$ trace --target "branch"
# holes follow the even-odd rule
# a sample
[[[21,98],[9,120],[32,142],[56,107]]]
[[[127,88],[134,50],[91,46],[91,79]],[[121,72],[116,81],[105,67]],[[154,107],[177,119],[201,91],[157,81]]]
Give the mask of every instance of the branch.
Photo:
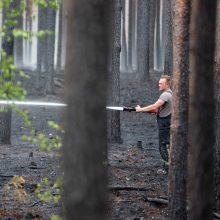
[[[135,191],[148,191],[148,189],[146,188],[140,187],[126,186],[109,186],[109,188],[108,186],[109,190],[114,191],[121,190],[130,191],[134,190]]]

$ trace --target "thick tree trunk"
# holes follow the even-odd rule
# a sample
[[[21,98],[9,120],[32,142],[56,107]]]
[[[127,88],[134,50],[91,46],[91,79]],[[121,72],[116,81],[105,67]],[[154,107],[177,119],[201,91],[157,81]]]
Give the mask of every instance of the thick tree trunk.
[[[68,0],[64,3],[67,15],[67,25],[68,29],[67,36],[67,51],[65,75],[65,94],[67,106],[65,116],[65,131],[63,147],[64,159],[64,181],[63,185],[64,189],[64,204],[66,220],[79,219],[102,220],[106,219],[107,168],[106,165],[107,158],[106,127],[106,113],[105,109],[106,105],[107,59],[109,41],[108,40],[108,28],[107,19],[110,19],[109,11],[111,1],[101,0]]]
[[[216,38],[215,43],[216,41],[215,54],[215,62],[216,60],[215,69],[215,85],[216,93],[215,91],[216,99],[216,116],[215,120],[216,126],[216,135],[215,150],[214,157],[215,155],[214,173],[215,193],[214,192],[215,198],[215,204],[214,208],[215,212],[220,213],[220,2],[219,0],[217,4],[217,8],[216,31]]]
[[[173,47],[172,42],[172,21],[171,4],[171,0],[170,0],[163,1],[164,5],[163,4],[164,11],[163,15],[164,19],[165,39],[165,58],[164,69],[164,73],[169,74],[167,75],[172,75],[173,73],[173,62],[172,64],[173,58],[172,52]]]
[[[215,35],[216,7],[216,0],[210,1],[206,1],[192,0],[191,38],[191,57],[190,57],[192,68],[192,91],[190,109],[190,138],[192,146],[192,160],[191,162],[192,166],[190,170],[192,186],[191,190],[189,219],[192,220],[199,219],[212,220],[213,202],[214,197],[213,190],[213,154],[215,137],[214,120],[215,112],[214,89],[214,57]]]
[[[110,66],[111,66],[111,70],[109,78],[109,85],[110,89],[109,94],[109,98],[108,105],[118,106],[120,103],[120,62],[121,40],[121,11],[122,7],[121,4],[121,0],[114,0],[113,16],[112,35],[112,42],[111,44],[112,46]],[[108,114],[108,138],[111,143],[120,143],[122,142],[121,138],[120,119],[120,112],[118,111],[109,111]]]
[[[173,2],[173,14],[174,12],[173,21],[173,43],[174,65],[173,88],[174,92],[173,101],[173,105],[171,127],[171,141],[170,158],[169,181],[169,209],[170,219],[175,220],[184,220],[187,218],[186,211],[186,189],[187,167],[188,139],[188,128],[187,124],[188,120],[188,92],[189,84],[188,86],[189,68],[189,31],[190,9],[190,0],[178,0]]]
[[[150,27],[149,23],[150,3],[149,1],[143,0],[138,0],[138,12],[137,33],[137,52],[138,58],[137,56],[138,66],[138,71],[139,77],[141,81],[145,81],[150,78],[149,77],[149,27]]]

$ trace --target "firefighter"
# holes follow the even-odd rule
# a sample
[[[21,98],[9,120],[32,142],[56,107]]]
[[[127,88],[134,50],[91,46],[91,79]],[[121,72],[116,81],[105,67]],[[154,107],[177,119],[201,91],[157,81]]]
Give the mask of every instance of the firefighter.
[[[153,104],[144,107],[140,107],[138,104],[136,108],[136,112],[146,112],[150,113],[154,112],[157,116],[157,120],[159,137],[159,148],[160,154],[165,163],[165,167],[168,163],[169,159],[169,154],[170,134],[171,110],[172,110],[172,95],[173,93],[170,87],[171,87],[171,77],[167,75],[162,75],[160,78],[158,86],[159,86],[159,90],[161,93],[158,100]]]

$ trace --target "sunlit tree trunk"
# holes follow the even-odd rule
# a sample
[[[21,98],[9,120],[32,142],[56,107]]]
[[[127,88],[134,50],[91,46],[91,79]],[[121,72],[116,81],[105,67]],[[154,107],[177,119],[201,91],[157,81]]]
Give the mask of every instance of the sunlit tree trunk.
[[[208,1],[192,0],[191,39],[191,56],[192,86],[190,110],[190,139],[192,147],[191,151],[192,165],[190,170],[192,186],[191,185],[190,206],[189,219],[192,220],[199,219],[210,220],[214,218],[212,216],[214,196],[213,191],[214,186],[213,177],[213,161],[215,134],[214,124],[215,114],[214,87],[214,57],[215,35],[216,7],[216,0]]]
[[[150,1],[142,0],[138,0],[138,9],[137,13],[138,18],[137,25],[137,55],[138,69],[137,71],[139,75],[140,81],[145,81],[150,78],[149,77],[149,26],[150,28],[149,21],[150,5]]]
[[[215,198],[215,204],[214,208],[215,212],[220,213],[220,1],[217,2],[217,7],[216,32],[216,37],[215,44],[216,42],[215,51],[215,62],[216,60],[215,69],[215,86],[216,92],[215,90],[216,100],[216,116],[215,120],[216,126],[216,139],[214,156],[215,158],[215,165],[214,163],[215,171],[214,176],[215,190],[215,194],[214,192]]]
[[[184,220],[186,219],[186,189],[187,167],[187,163],[188,141],[187,137],[188,133],[188,129],[187,125],[188,119],[188,92],[189,65],[189,31],[190,9],[190,0],[177,0],[173,2],[173,40],[173,51],[174,57],[173,64],[174,62],[173,70],[174,68],[173,85],[174,94],[173,97],[173,106],[171,124],[171,142],[170,157],[169,180],[169,209],[170,219],[175,220],[179,219]]]
[[[108,53],[107,49],[109,44],[108,37],[108,26],[107,19],[110,19],[109,9],[111,8],[111,1],[101,0],[67,0],[65,3],[65,13],[68,14],[67,19],[67,25],[68,29],[67,36],[67,50],[65,76],[65,97],[67,105],[65,113],[65,121],[64,126],[65,132],[63,146],[63,154],[64,180],[63,184],[64,192],[64,207],[65,219],[70,220],[74,219],[79,220],[79,219],[102,220],[106,219],[107,168],[106,165],[107,158],[106,127],[106,92]]]
[[[120,103],[120,63],[121,41],[121,12],[122,8],[121,4],[121,0],[114,0],[114,7],[112,11],[113,13],[112,27],[111,52],[110,65],[109,86],[109,98],[108,105],[118,106]],[[118,111],[108,111],[108,138],[111,143],[120,143],[122,142],[121,138],[120,119],[120,112]]]

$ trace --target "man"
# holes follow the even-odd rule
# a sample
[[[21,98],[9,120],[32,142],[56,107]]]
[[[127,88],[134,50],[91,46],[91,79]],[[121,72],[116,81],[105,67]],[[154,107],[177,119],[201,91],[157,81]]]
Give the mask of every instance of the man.
[[[157,120],[159,135],[159,149],[162,159],[167,163],[169,159],[169,154],[168,152],[170,140],[170,123],[171,119],[172,101],[172,96],[173,92],[170,88],[171,80],[170,76],[166,75],[162,75],[159,81],[159,91],[161,91],[162,92],[159,98],[154,104],[144,107],[140,107],[139,105],[135,108],[137,113],[138,112],[146,112],[151,113],[153,112],[157,114]]]

